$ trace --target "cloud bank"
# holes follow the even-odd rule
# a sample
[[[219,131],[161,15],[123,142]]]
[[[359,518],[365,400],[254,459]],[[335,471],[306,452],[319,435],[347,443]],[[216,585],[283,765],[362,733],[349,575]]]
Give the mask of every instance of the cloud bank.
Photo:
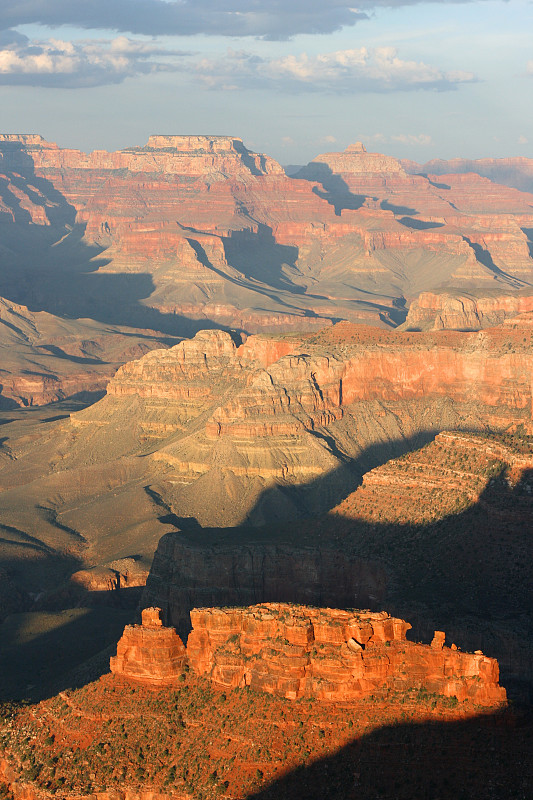
[[[76,43],[53,38],[43,41],[32,41],[15,31],[3,31],[0,35],[0,85],[27,85],[56,88],[83,88],[123,82],[125,78],[162,71],[176,70],[176,64],[161,59],[189,54],[178,51],[165,50],[155,44],[133,41],[122,35],[110,41],[100,40],[89,40]]]
[[[245,51],[229,51],[225,57],[216,59],[204,58],[195,65],[196,76],[209,88],[226,90],[245,89],[275,89],[290,92],[303,91],[345,94],[367,92],[385,92],[424,89],[443,91],[457,88],[458,84],[475,81],[475,76],[469,72],[443,72],[439,68],[420,62],[401,60],[395,48],[385,47],[370,49],[363,47],[312,56],[306,54],[290,55],[276,59],[265,59]]]
[[[285,39],[298,34],[328,34],[366,18],[377,7],[398,7],[428,0],[360,0],[355,9],[352,0],[330,0],[326,3],[321,0],[286,0],[185,0],[165,2],[165,0],[2,0],[0,7],[0,29],[35,23],[52,27],[70,25],[87,29],[103,29],[147,35],[192,35],[199,34],[231,36],[257,36],[269,39]],[[455,2],[453,0],[429,0],[437,3]]]

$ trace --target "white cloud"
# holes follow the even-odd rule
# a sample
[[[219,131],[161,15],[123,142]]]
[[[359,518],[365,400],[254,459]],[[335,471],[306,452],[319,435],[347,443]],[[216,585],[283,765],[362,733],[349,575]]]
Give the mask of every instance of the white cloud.
[[[330,144],[336,143],[337,140],[335,136],[331,135],[327,135],[319,138],[319,143]]]
[[[528,139],[523,135],[519,135],[518,140],[518,144],[523,145],[529,144],[528,143]]]
[[[195,64],[197,78],[210,88],[225,89],[228,85],[245,89],[266,88],[288,91],[317,91],[331,93],[383,92],[420,89],[445,90],[455,89],[461,83],[476,81],[475,76],[469,72],[445,72],[436,67],[420,62],[403,60],[399,57],[396,48],[384,47],[372,49],[364,47],[310,56],[306,53],[285,56],[281,58],[265,59],[246,51],[229,50],[225,57],[217,58],[205,58]]]
[[[0,84],[27,85],[72,88],[87,87],[119,82],[136,75],[177,69],[173,63],[162,59],[187,54],[177,51],[165,50],[155,43],[134,41],[122,35],[110,41],[100,40],[85,40],[76,43],[53,38],[43,41],[32,41],[20,36],[0,40]]]

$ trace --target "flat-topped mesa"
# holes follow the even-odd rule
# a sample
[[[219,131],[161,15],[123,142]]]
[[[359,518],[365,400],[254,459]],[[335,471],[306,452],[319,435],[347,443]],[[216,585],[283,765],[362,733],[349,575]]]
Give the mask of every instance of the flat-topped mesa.
[[[132,157],[132,171],[136,169],[137,162],[144,157],[151,156],[156,159],[165,158],[166,167],[172,173],[202,175],[213,171],[236,176],[242,172],[255,175],[285,175],[282,167],[268,156],[254,153],[246,148],[242,140],[238,137],[215,135],[150,135],[146,146],[142,148],[132,148],[121,152]]]
[[[157,135],[150,135],[147,144],[143,149],[165,149],[188,153],[201,152],[214,152],[218,153],[231,151],[236,152],[246,151],[242,138],[236,137],[213,135]]]
[[[147,608],[142,611],[142,625],[127,625],[117,647],[117,656],[110,658],[110,669],[115,675],[147,685],[156,687],[174,684],[182,673],[186,658],[186,652],[182,641],[173,628],[163,627],[161,619],[161,610],[157,608]]]
[[[39,134],[16,134],[0,133],[0,145],[7,143],[21,144],[26,146],[29,145],[54,145],[48,142]]]
[[[342,174],[381,174],[407,178],[407,175],[398,159],[378,153],[369,153],[360,141],[350,145],[343,152],[333,152],[321,154],[311,161],[296,177],[300,177],[305,171],[305,177],[311,178],[311,173],[315,172],[318,180],[324,176],[324,167],[330,168],[331,173]]]
[[[326,609],[280,603],[264,603],[244,608],[198,608],[191,611],[192,630],[189,636],[186,653],[189,666],[199,675],[205,676],[216,685],[229,689],[246,686],[290,699],[306,696],[328,701],[353,700],[380,690],[419,689],[488,706],[500,704],[506,700],[506,692],[498,683],[499,673],[497,661],[480,653],[468,654],[444,646],[445,634],[437,630],[430,646],[406,641],[406,633],[412,625],[385,612]],[[156,686],[177,684],[184,665],[184,649],[174,629],[161,627],[160,609],[150,608],[143,611],[143,626],[127,626],[117,649],[117,656],[111,659],[111,671],[118,676]]]
[[[506,692],[498,683],[499,673],[497,661],[478,652],[472,655],[444,646],[444,634],[438,632],[431,646],[408,642],[405,636],[411,625],[384,612],[311,608],[280,603],[267,603],[246,608],[213,609],[196,609],[190,612],[193,629],[188,639],[187,652],[190,665],[197,673],[207,676],[216,684],[228,688],[247,686],[291,699],[306,696],[324,700],[352,700],[378,690],[416,688],[489,706],[505,702]]]
[[[145,146],[131,146],[115,152],[96,150],[89,153],[67,148],[60,148],[57,144],[48,142],[39,134],[0,134],[0,153],[11,154],[13,150],[25,152],[33,161],[34,168],[38,171],[42,170],[50,180],[56,170],[87,170],[91,171],[126,170],[132,173],[191,175],[202,178],[214,174],[221,176],[239,177],[273,175],[285,175],[282,167],[270,157],[249,151],[239,137],[221,136],[204,136],[156,135],[150,136]]]

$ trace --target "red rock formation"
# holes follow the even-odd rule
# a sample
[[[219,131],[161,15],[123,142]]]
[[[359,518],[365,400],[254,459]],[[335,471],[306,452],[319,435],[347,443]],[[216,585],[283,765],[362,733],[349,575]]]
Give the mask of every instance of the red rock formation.
[[[5,171],[6,194],[13,202],[0,205],[0,218],[15,220],[17,214],[41,226],[50,224],[54,213],[53,192],[38,199],[31,175],[61,193],[85,229],[85,243],[105,249],[105,272],[143,272],[152,276],[154,288],[144,304],[163,313],[211,321],[252,332],[263,330],[305,330],[338,318],[392,325],[399,320],[393,301],[438,286],[504,286],[509,293],[532,280],[532,266],[526,233],[533,228],[533,197],[472,175],[446,176],[445,181],[407,173],[395,158],[367,152],[359,142],[342,153],[329,153],[319,156],[295,178],[288,178],[276,161],[247,150],[239,138],[219,136],[152,136],[145,147],[133,147],[113,153],[64,150],[35,136],[5,136],[0,142],[0,168]],[[64,229],[58,239],[71,234]]]
[[[498,663],[479,652],[472,655],[444,647],[445,634],[437,631],[430,647],[406,641],[405,635],[410,625],[383,612],[349,611],[313,608],[276,603],[268,603],[245,608],[191,610],[192,631],[187,642],[187,658],[191,668],[220,686],[231,688],[247,686],[291,699],[308,696],[323,700],[351,700],[384,688],[407,689],[416,688],[488,706],[500,704],[506,700],[506,692],[498,683]],[[173,629],[161,628],[160,610],[151,608],[143,611],[143,626],[127,626],[111,664],[112,673],[128,679],[141,680],[150,685],[174,684],[183,668],[184,648]]]
[[[117,655],[110,660],[110,669],[115,675],[155,687],[173,685],[182,673],[186,658],[185,647],[174,629],[163,627],[160,608],[147,608],[142,611],[142,625],[127,625],[117,647]]]
[[[404,327],[408,329],[432,330],[477,330],[500,324],[510,318],[533,311],[533,296],[525,295],[497,295],[472,297],[458,294],[425,292],[412,302]]]
[[[191,612],[193,628],[188,640],[187,655],[192,668],[223,687],[248,686],[292,699],[305,696],[326,700],[350,700],[384,687],[403,689],[414,687],[463,700],[467,698],[487,707],[499,704],[506,700],[505,690],[498,685],[498,662],[478,652],[472,655],[444,647],[444,634],[437,631],[431,647],[407,641],[405,635],[410,625],[383,612],[345,611],[299,607],[275,603],[240,609],[196,609]]]

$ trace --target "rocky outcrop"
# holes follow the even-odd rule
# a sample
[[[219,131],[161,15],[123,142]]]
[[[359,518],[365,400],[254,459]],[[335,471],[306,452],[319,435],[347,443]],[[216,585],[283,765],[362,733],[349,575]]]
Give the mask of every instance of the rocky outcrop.
[[[142,625],[127,625],[117,647],[117,655],[110,660],[110,669],[116,675],[126,679],[157,687],[175,684],[182,673],[186,658],[185,648],[182,641],[173,629],[162,626],[159,608],[145,608],[142,613]]]
[[[291,699],[307,696],[327,701],[352,700],[386,688],[403,691],[414,688],[487,706],[503,703],[507,697],[505,691],[498,683],[499,674],[496,660],[485,656],[479,651],[472,655],[460,652],[453,644],[451,648],[444,647],[445,634],[437,630],[430,647],[406,641],[405,635],[411,626],[403,620],[391,617],[385,612],[345,611],[276,603],[265,603],[245,608],[200,608],[191,610],[192,631],[188,637],[186,655],[188,664],[196,673],[207,677],[215,684],[225,688],[249,687]],[[161,627],[159,608],[144,609],[142,626],[127,626],[109,666],[115,675],[153,685],[176,684],[183,669],[186,651],[173,629]]]
[[[191,612],[192,630],[186,646],[189,663],[196,672],[207,676],[216,684],[229,688],[246,686],[293,699],[306,696],[324,700],[350,700],[386,687],[400,691],[413,687],[462,700],[469,699],[481,705],[492,706],[506,701],[506,691],[498,685],[499,674],[497,661],[478,652],[472,655],[460,652],[453,644],[451,649],[444,647],[445,634],[437,631],[430,647],[407,641],[405,635],[411,626],[402,620],[391,617],[385,612],[343,611],[293,606],[276,603],[240,609],[196,609]]]
[[[112,596],[108,593],[113,593],[117,601],[123,601],[123,590],[132,589],[141,589],[145,586],[149,571],[146,566],[131,558],[123,558],[88,569],[79,570],[70,576],[69,585],[70,595],[74,598],[81,599],[84,604],[97,604],[99,600],[105,603],[112,602]]]

